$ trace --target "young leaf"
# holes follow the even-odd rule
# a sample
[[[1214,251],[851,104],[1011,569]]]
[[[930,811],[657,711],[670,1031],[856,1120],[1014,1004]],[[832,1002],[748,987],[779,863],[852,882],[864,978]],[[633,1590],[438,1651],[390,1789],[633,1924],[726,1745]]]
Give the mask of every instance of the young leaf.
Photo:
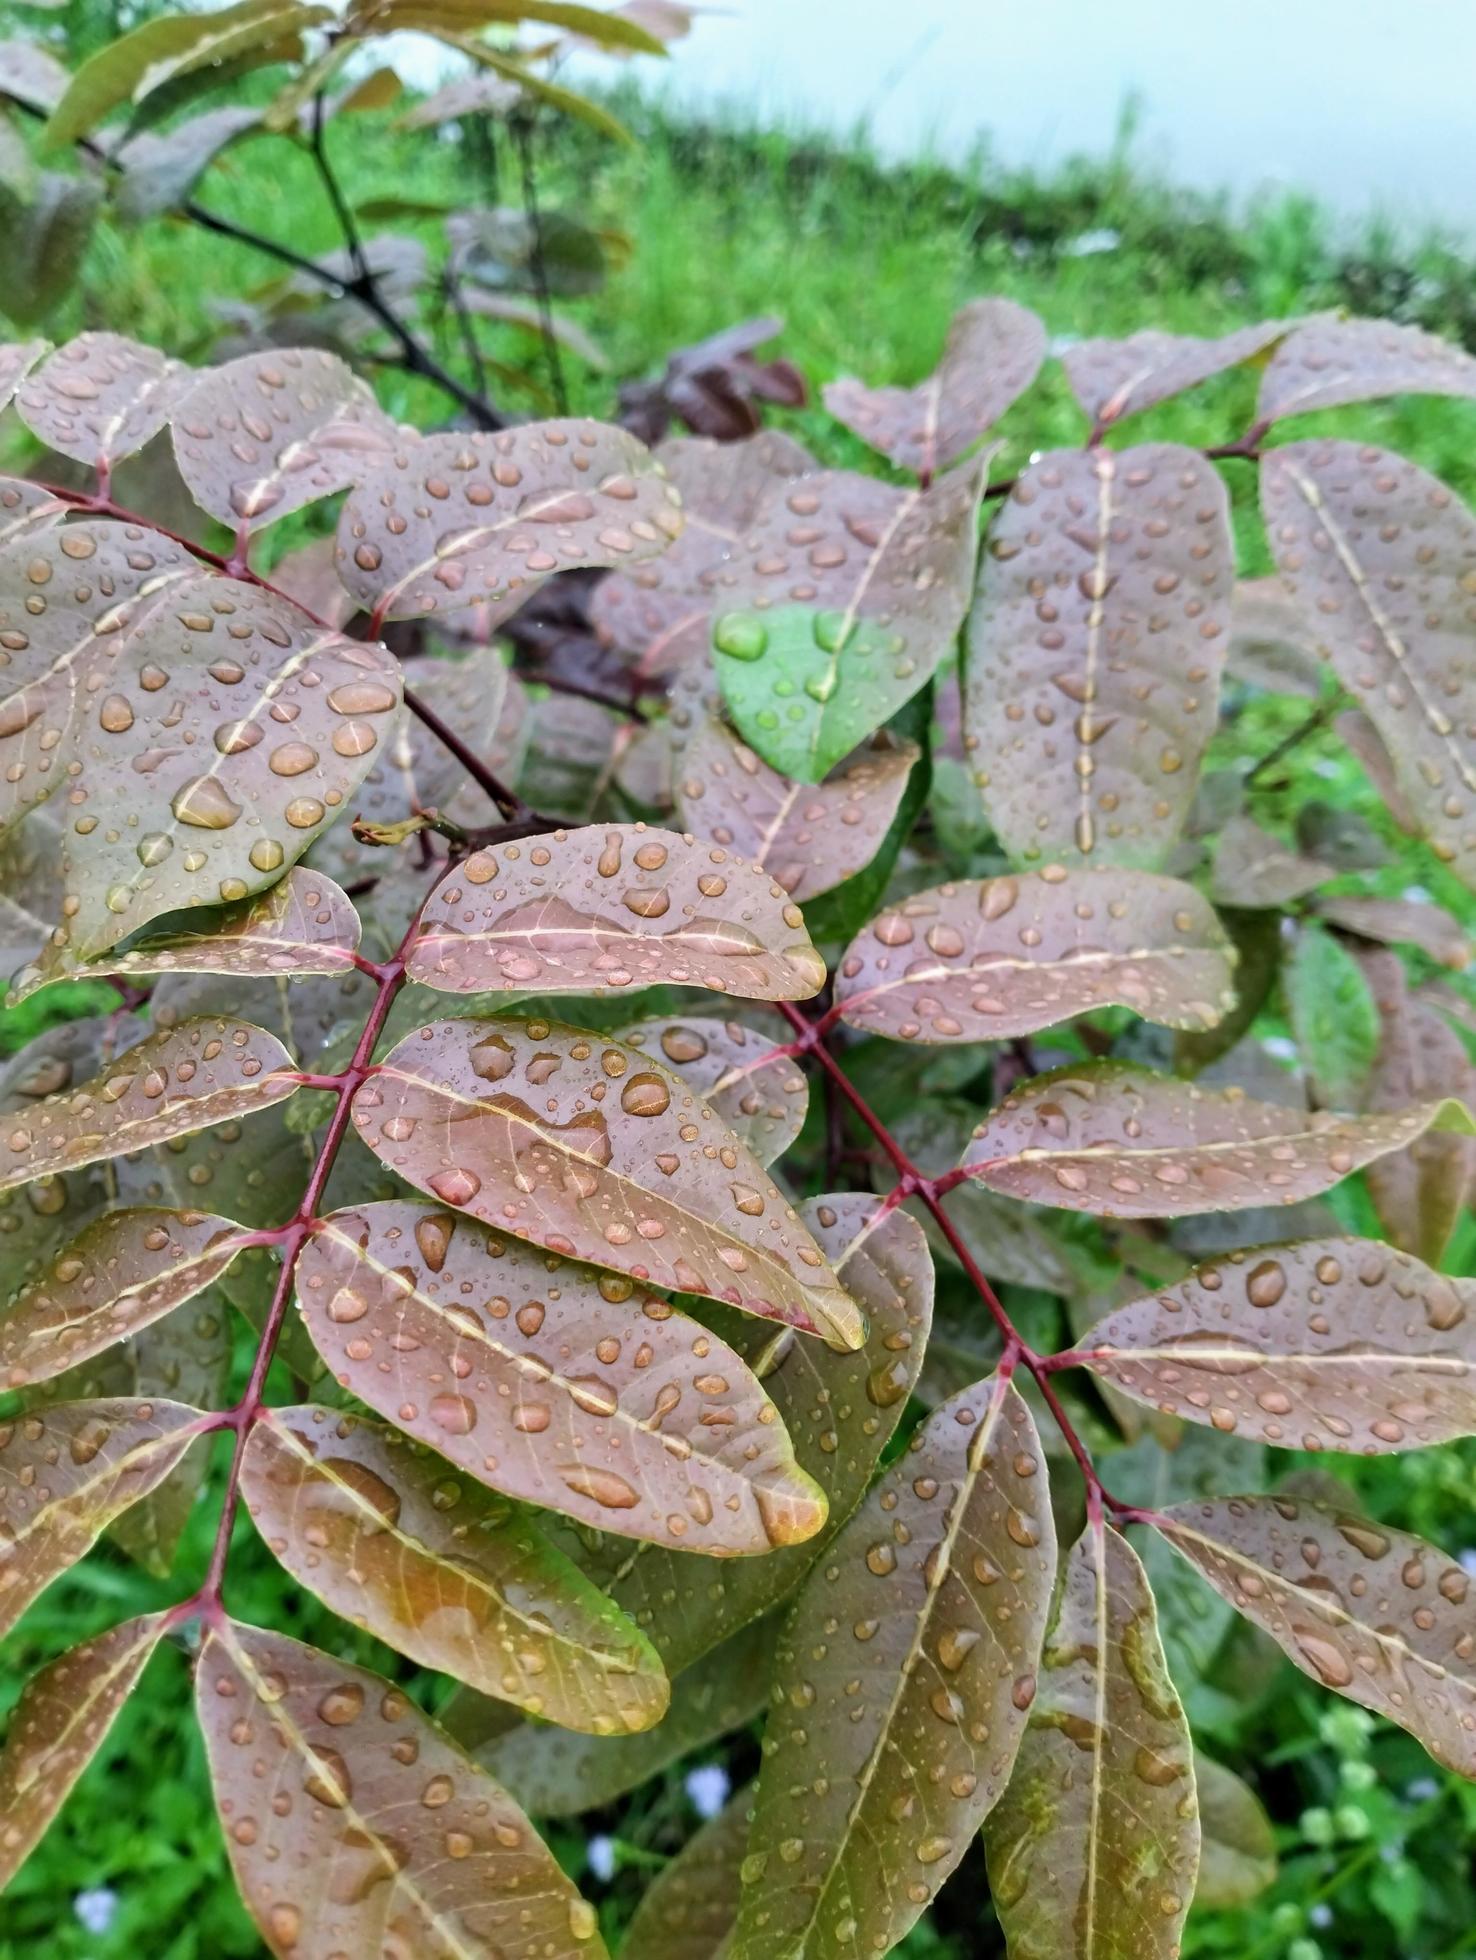
[[[651,1645],[584,1575],[509,1504],[447,1476],[444,1463],[390,1429],[324,1408],[304,1406],[268,1410],[252,1427],[242,1468],[242,1494],[258,1529],[286,1568],[325,1603],[416,1662],[562,1726],[601,1735],[640,1731],[659,1720],[670,1698],[665,1674]]]
[[[20,385],[16,398],[17,412],[35,435],[52,448],[91,467],[105,469],[142,448],[164,426],[174,401],[193,379],[190,369],[149,347],[114,333],[89,332],[72,339],[54,353]]]
[[[1109,863],[1152,868],[1166,857],[1192,805],[1202,754],[1215,725],[1221,671],[1228,647],[1234,564],[1225,488],[1211,466],[1177,444],[1154,444],[1117,452],[1102,448],[1048,454],[1023,474],[990,529],[970,624],[965,711],[987,812],[1004,848],[1017,860]]]
[[[1305,1111],[1249,1098],[1238,1090],[1215,1091],[1121,1063],[1104,1063],[1040,1075],[1021,1085],[979,1125],[962,1162],[969,1175],[1007,1196],[1108,1216],[1158,1218],[1294,1202],[1318,1195],[1370,1161],[1405,1147],[1428,1130],[1473,1134],[1476,1124],[1461,1103],[1449,1098],[1367,1117]]]
[[[171,1401],[101,1400],[72,1402],[31,1410],[0,1424],[0,1634],[9,1631],[32,1600],[87,1552],[101,1531],[125,1509],[162,1483],[210,1421],[197,1410]]]
[[[298,1265],[299,1302],[316,1345],[344,1387],[484,1484],[606,1530],[717,1555],[758,1551],[812,1537],[824,1521],[824,1500],[811,1478],[796,1467],[788,1434],[737,1352],[652,1295],[635,1302],[632,1282],[566,1265],[466,1218],[408,1201],[334,1213],[307,1244]]]
[[[227,1268],[241,1247],[241,1229],[230,1220],[211,1214],[148,1207],[111,1211],[70,1242],[41,1277],[23,1285],[8,1303],[0,1320],[0,1388],[16,1389],[50,1379],[156,1321],[202,1291]]]
[[[364,469],[345,504],[338,527],[338,566],[344,585],[357,603],[380,618],[413,618],[487,602],[522,602],[557,571],[575,567],[623,567],[659,555],[682,531],[680,498],[655,456],[626,432],[594,421],[554,420],[492,434],[445,434],[427,438],[401,437],[373,467]]]
[[[1201,1855],[1194,1903],[1205,1910],[1229,1910],[1250,1903],[1273,1883],[1277,1875],[1276,1839],[1272,1824],[1258,1798],[1243,1778],[1196,1750],[1194,1772],[1200,1815]]]
[[[869,387],[849,376],[826,384],[822,400],[830,413],[898,467],[928,480],[971,448],[1033,382],[1046,354],[1046,333],[1036,314],[1002,297],[971,300],[952,318],[939,368],[915,387]]]
[[[0,343],[0,410],[8,405],[29,372],[47,351],[49,344],[44,338],[34,338],[24,342]],[[2,48],[7,57],[17,44],[5,43]]]
[[[1295,330],[1295,321],[1275,320],[1239,328],[1217,338],[1201,338],[1148,329],[1121,340],[1086,339],[1066,348],[1061,357],[1072,389],[1085,412],[1100,430],[1195,387],[1207,379],[1255,359]]]
[[[1336,873],[1328,864],[1295,851],[1248,818],[1235,816],[1225,825],[1216,844],[1210,893],[1217,904],[1247,909],[1266,909],[1285,905],[1328,882]]]
[[[274,1954],[310,1959],[376,1952],[455,1956],[523,1952],[608,1960],[594,1910],[578,1896],[523,1812],[388,1681],[275,1633],[228,1621],[208,1633],[197,1667],[197,1707],[233,1870],[248,1908]]]
[[[978,514],[985,458],[950,472],[928,490],[903,490],[848,472],[826,472],[798,479],[772,493],[718,575],[717,613],[711,633],[718,673],[730,713],[745,741],[782,774],[814,785],[924,686],[951,647],[967,607],[977,549]]]
[[[1212,909],[1194,889],[1174,879],[1129,870],[1075,869],[1050,864],[1038,873],[945,885],[904,899],[873,922],[849,947],[838,970],[835,997],[848,1024],[892,1038],[926,1043],[1000,1040],[1025,1035],[1106,1006],[1125,1005],[1156,1025],[1194,1029],[1210,1028],[1234,1005],[1233,950]]]
[[[115,1058],[102,1074],[78,1087],[42,1095],[6,1125],[0,1160],[0,1190],[156,1144],[282,1100],[297,1090],[290,1057],[276,1038],[251,1025],[201,1017],[148,1037]]]
[[[1201,1265],[1181,1283],[1120,1307],[1083,1335],[1076,1350],[1094,1373],[1167,1413],[1283,1447],[1377,1453],[1429,1445],[1476,1432],[1476,1310],[1476,1287],[1433,1272],[1418,1259],[1370,1241],[1332,1238],[1240,1250]]]
[[[371,390],[335,355],[319,349],[284,349],[246,355],[202,375],[176,403],[170,417],[175,457],[183,480],[200,508],[237,532],[251,532],[365,477],[401,439],[393,423],[379,410]]]
[[[739,1142],[678,1077],[649,1057],[594,1035],[547,1023],[452,1021],[430,1023],[399,1043],[354,1100],[354,1123],[368,1148],[416,1187],[507,1232],[566,1256],[625,1271],[650,1284],[705,1295],[855,1347],[863,1336],[861,1319],[787,1201]]]
[[[1298,933],[1283,971],[1287,1008],[1300,1059],[1315,1085],[1317,1100],[1326,1108],[1361,1108],[1364,1088],[1380,1045],[1379,1011],[1357,961],[1335,936],[1314,926],[1304,926]],[[1404,1107],[1416,1099],[1414,1093],[1401,1095],[1393,1106]]]
[[[985,1826],[990,1884],[1012,1960],[1047,1960],[1047,1956],[1135,1956],[1135,1960],[1177,1960],[1199,1861],[1200,1839],[1189,1727],[1165,1664],[1148,1576],[1125,1537],[1099,1520],[1088,1526],[1068,1557],[1057,1611],[1046,1640],[1038,1688],[1010,1784]]]
[[[744,853],[753,864],[768,871],[794,899],[808,901],[864,870],[878,853],[897,814],[920,750],[913,742],[894,740],[885,730],[839,763],[819,785],[802,784],[779,774],[717,719],[705,715],[677,760],[673,786],[682,822],[702,836]]]
[[[741,1789],[718,1815],[704,1824],[658,1874],[644,1892],[627,1929],[626,1949],[643,1960],[713,1960],[736,1919],[741,1895],[740,1864],[745,1851],[753,1803],[752,1785]]]
[[[1268,537],[1287,586],[1317,628],[1322,651],[1388,747],[1401,791],[1441,860],[1469,885],[1476,882],[1476,742],[1470,732],[1476,709],[1475,637],[1467,582],[1476,566],[1476,520],[1447,485],[1397,455],[1351,442],[1315,441],[1276,447],[1261,464],[1262,505]],[[1458,356],[1476,378],[1476,359]]]
[[[774,1051],[785,1039],[778,1033],[767,1034],[738,1022],[693,1015],[636,1022],[618,1031],[616,1037],[624,1047],[651,1055],[680,1076],[739,1138],[760,1164],[770,1165],[794,1143],[803,1125],[808,1105],[808,1079],[792,1056]]]
[[[1423,394],[1476,397],[1476,359],[1454,345],[1416,327],[1383,320],[1319,315],[1289,335],[1275,351],[1263,374],[1256,415],[1266,425],[1292,415],[1399,394]]]
[[[1459,972],[1469,965],[1473,956],[1473,941],[1464,927],[1450,912],[1430,901],[1398,898],[1383,899],[1349,895],[1318,899],[1313,908],[1319,917],[1343,931],[1371,941],[1415,946],[1441,964]]]
[[[1007,1380],[997,1378],[962,1394],[932,1417],[848,1524],[802,1594],[779,1639],[765,1748],[731,1960],[764,1960],[800,1950],[817,1960],[889,1950],[903,1937],[958,1862],[1007,1783],[1036,1689],[1036,1671],[1055,1576],[1056,1550],[1043,1453],[1028,1409]]]
[[[203,112],[161,134],[147,129],[132,137],[114,153],[112,161],[123,172],[115,192],[114,207],[120,219],[134,225],[176,209],[190,198],[200,178],[226,149],[263,128],[263,111],[249,105],[228,105]]]
[[[62,1654],[28,1681],[10,1718],[0,1768],[0,1891],[4,1890],[53,1821],[77,1780],[100,1748],[165,1629],[166,1615],[156,1614],[124,1622]]]
[[[1463,1776],[1476,1775],[1476,1679],[1468,1597],[1472,1580],[1461,1565],[1415,1536],[1328,1507],[1282,1496],[1224,1498],[1174,1507],[1153,1519],[1156,1528],[1238,1612],[1262,1629],[1313,1679],[1407,1729],[1440,1761]]]
[[[409,978],[445,992],[603,993],[663,984],[692,986],[764,1000],[810,998],[825,984],[826,965],[811,944],[799,909],[771,876],[717,845],[640,823],[615,828],[597,825],[481,848],[449,871],[426,902],[406,961]]]

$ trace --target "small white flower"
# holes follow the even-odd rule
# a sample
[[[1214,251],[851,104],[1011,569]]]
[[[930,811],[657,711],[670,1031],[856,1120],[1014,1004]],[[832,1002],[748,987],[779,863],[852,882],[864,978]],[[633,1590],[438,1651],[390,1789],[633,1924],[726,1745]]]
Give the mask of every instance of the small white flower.
[[[708,1764],[692,1770],[685,1779],[685,1788],[688,1797],[699,1816],[705,1820],[713,1818],[721,1811],[730,1793],[731,1783],[727,1772],[720,1764]]]
[[[1316,1930],[1324,1930],[1332,1924],[1334,1916],[1332,1908],[1324,1902],[1320,1902],[1309,1908],[1308,1915],[1309,1922]]]
[[[1458,1554],[1460,1564],[1469,1575],[1476,1576],[1476,1548],[1467,1548]]]
[[[1114,250],[1121,242],[1119,232],[1110,228],[1100,228],[1086,231],[1067,241],[1060,248],[1062,255],[1073,257],[1086,257]]]
[[[1406,1799],[1412,1802],[1424,1802],[1432,1799],[1439,1794],[1440,1786],[1433,1777],[1420,1777],[1411,1781],[1405,1791]]]
[[[1324,779],[1336,779],[1341,773],[1341,768],[1339,764],[1327,758],[1319,758],[1311,764],[1313,773]]]
[[[614,1875],[616,1863],[616,1848],[614,1839],[604,1834],[590,1839],[586,1849],[586,1863],[590,1872],[603,1883],[608,1883]]]
[[[87,1931],[97,1935],[105,1934],[112,1924],[119,1902],[118,1894],[107,1886],[83,1890],[74,1899],[75,1916]]]
[[[1277,1061],[1294,1062],[1297,1058],[1296,1044],[1286,1037],[1278,1036],[1269,1036],[1264,1038],[1261,1045],[1266,1053]]]
[[[1058,358],[1065,352],[1080,343],[1082,336],[1071,332],[1062,332],[1051,337],[1048,344],[1048,355]]]

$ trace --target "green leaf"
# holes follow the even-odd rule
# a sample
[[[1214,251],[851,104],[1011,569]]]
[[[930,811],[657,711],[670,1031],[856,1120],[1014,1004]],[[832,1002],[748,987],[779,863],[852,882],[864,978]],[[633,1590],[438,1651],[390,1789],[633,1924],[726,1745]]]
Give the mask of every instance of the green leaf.
[[[1249,1904],[1276,1880],[1278,1864],[1274,1829],[1261,1802],[1243,1778],[1196,1750],[1194,1768],[1201,1827],[1201,1858],[1194,1903],[1205,1910],[1229,1910]]]
[[[1288,1014],[1301,1059],[1311,1077],[1320,1103],[1325,1107],[1345,1109],[1361,1107],[1364,1088],[1381,1043],[1378,1007],[1357,960],[1333,934],[1307,923],[1300,930],[1283,972]]]

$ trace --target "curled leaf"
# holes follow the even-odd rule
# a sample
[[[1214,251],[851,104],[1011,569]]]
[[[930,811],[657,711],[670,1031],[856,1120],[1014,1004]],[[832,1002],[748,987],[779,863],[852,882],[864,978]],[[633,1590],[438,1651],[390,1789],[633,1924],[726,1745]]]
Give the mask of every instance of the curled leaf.
[[[1476,397],[1476,359],[1458,347],[1416,327],[1382,320],[1358,318],[1345,319],[1329,313],[1310,320],[1283,340],[1264,371],[1257,407],[1258,417],[1267,424],[1291,415],[1399,394],[1423,394]]]
[[[59,348],[23,381],[16,395],[17,411],[34,434],[53,449],[94,468],[105,469],[142,448],[166,424],[172,405],[193,380],[190,370],[148,346],[114,333],[92,332],[79,335]]]
[[[1211,377],[1255,359],[1295,330],[1296,322],[1282,320],[1242,327],[1216,338],[1203,338],[1147,329],[1122,340],[1086,339],[1067,347],[1061,356],[1073,393],[1099,430],[1187,391]]]
[[[738,1022],[686,1014],[678,1018],[636,1022],[617,1032],[617,1039],[628,1048],[654,1056],[681,1077],[733,1131],[761,1164],[770,1165],[794,1143],[803,1125],[808,1105],[808,1079],[792,1055],[775,1052],[784,1039]]]

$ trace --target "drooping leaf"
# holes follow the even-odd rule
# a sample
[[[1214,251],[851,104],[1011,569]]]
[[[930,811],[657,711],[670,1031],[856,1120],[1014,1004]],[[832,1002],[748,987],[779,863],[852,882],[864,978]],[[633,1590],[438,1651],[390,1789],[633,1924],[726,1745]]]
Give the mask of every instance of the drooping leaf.
[[[1155,1074],[1128,1064],[1110,1062],[1055,1071],[1024,1082],[978,1126],[963,1161],[969,1175],[1007,1196],[1109,1216],[1163,1218],[1201,1211],[1236,1210],[1269,1203],[1286,1205],[1318,1195],[1357,1169],[1433,1130],[1472,1135],[1476,1125],[1462,1104],[1449,1098],[1381,1114],[1358,1116],[1304,1111]]]
[[[480,1482],[603,1529],[717,1555],[757,1551],[810,1538],[824,1521],[824,1501],[811,1478],[795,1465],[792,1446],[771,1402],[733,1349],[653,1295],[636,1296],[634,1284],[544,1255],[463,1216],[408,1201],[337,1212],[315,1234],[298,1261],[298,1299],[316,1345],[343,1385]]]
[[[1257,408],[1259,420],[1269,424],[1291,415],[1399,394],[1423,394],[1476,397],[1476,359],[1458,347],[1415,326],[1364,318],[1345,319],[1330,313],[1316,317],[1289,335],[1276,350],[1263,374]]]
[[[762,1165],[773,1164],[798,1138],[808,1107],[808,1078],[792,1056],[772,1052],[783,1039],[738,1022],[694,1015],[635,1022],[616,1033],[621,1045],[654,1056],[679,1075],[734,1132]]]
[[[927,490],[903,490],[848,472],[825,472],[797,479],[771,493],[717,575],[717,613],[711,633],[719,678],[733,720],[747,743],[782,774],[814,785],[924,686],[952,645],[968,604],[977,546],[977,526],[985,457],[948,473]]]
[[[1257,1796],[1240,1776],[1196,1750],[1194,1770],[1201,1824],[1201,1856],[1194,1903],[1206,1910],[1230,1910],[1250,1903],[1274,1882],[1278,1871],[1274,1828]]]
[[[71,291],[81,272],[102,200],[102,184],[96,180],[43,169],[37,176],[34,190],[24,205],[6,214],[6,309],[12,320],[24,326],[47,318]]]
[[[232,1221],[212,1214],[129,1207],[106,1214],[67,1245],[41,1277],[25,1285],[10,1298],[0,1319],[0,1388],[17,1389],[54,1377],[152,1323],[204,1290],[225,1270],[240,1248],[241,1231]]]
[[[7,1886],[55,1818],[80,1775],[101,1746],[165,1629],[166,1615],[154,1614],[122,1623],[62,1654],[29,1680],[8,1722],[0,1769],[0,1891]]]
[[[1473,941],[1461,922],[1442,907],[1429,901],[1400,898],[1386,899],[1336,895],[1317,900],[1314,909],[1319,917],[1344,931],[1378,943],[1413,945],[1441,964],[1458,971],[1468,967],[1473,956]]]
[[[603,993],[660,984],[687,985],[764,1000],[809,998],[823,986],[827,969],[805,933],[802,913],[773,878],[720,846],[641,823],[611,828],[599,825],[481,849],[452,868],[428,898],[406,963],[409,978],[445,992]]]
[[[1262,504],[1267,533],[1285,582],[1317,631],[1322,652],[1388,747],[1401,791],[1441,860],[1468,884],[1476,883],[1476,638],[1469,584],[1476,573],[1476,520],[1450,488],[1400,456],[1351,442],[1315,441],[1278,446],[1261,464]],[[1476,360],[1460,355],[1475,377]]]
[[[1226,672],[1234,678],[1271,693],[1292,695],[1315,700],[1322,690],[1324,668],[1314,631],[1278,577],[1237,581],[1232,598],[1231,639]]]
[[[17,410],[31,431],[50,447],[89,466],[104,469],[139,450],[164,427],[174,403],[194,379],[188,367],[122,335],[88,331],[62,345],[21,383],[16,396]]]
[[[915,743],[893,739],[885,730],[842,761],[816,786],[781,776],[716,718],[705,716],[677,759],[673,783],[681,820],[698,835],[743,852],[755,865],[765,868],[794,899],[808,901],[863,871],[880,850],[899,808],[920,752]]]
[[[242,1467],[242,1493],[254,1521],[278,1559],[325,1603],[422,1665],[563,1726],[602,1735],[643,1730],[661,1717],[669,1697],[664,1671],[653,1649],[621,1613],[511,1505],[447,1475],[445,1463],[388,1428],[325,1408],[304,1406],[269,1410],[253,1425]]]
[[[551,80],[534,69],[475,36],[450,30],[445,26],[429,25],[424,29],[446,45],[456,49],[515,87],[519,98],[538,103],[615,141],[633,145],[635,140],[630,131],[604,104]]]
[[[1155,1527],[1239,1613],[1269,1634],[1298,1666],[1315,1680],[1407,1729],[1440,1761],[1466,1777],[1476,1772],[1476,1677],[1471,1662],[1470,1576],[1461,1565],[1416,1536],[1314,1503],[1277,1495],[1225,1498],[1174,1507],[1153,1520]]]
[[[148,1037],[115,1058],[97,1078],[36,1097],[23,1112],[1,1123],[0,1190],[152,1145],[286,1099],[296,1091],[291,1058],[275,1037],[249,1024],[201,1017]]]
[[[1189,1727],[1165,1663],[1148,1576],[1124,1536],[1098,1521],[1089,1525],[1067,1559],[1060,1602],[1046,1640],[1039,1683],[1009,1787],[985,1825],[990,1884],[1012,1960],[1177,1959],[1199,1863],[1200,1835]]]
[[[1055,1573],[1056,1551],[1043,1454],[1030,1412],[1006,1379],[971,1389],[934,1414],[849,1523],[802,1594],[779,1639],[770,1716],[731,1960],[764,1960],[801,1951],[817,1960],[888,1950],[902,1938],[958,1862],[1008,1780],[1032,1701]]]
[[[652,1284],[702,1294],[855,1346],[862,1340],[861,1319],[791,1207],[734,1135],[663,1064],[602,1037],[547,1023],[452,1021],[427,1024],[396,1047],[354,1100],[354,1122],[365,1143],[394,1171],[446,1203],[562,1255],[616,1268]]]
[[[1331,933],[1306,925],[1299,932],[1283,970],[1287,1008],[1300,1060],[1313,1081],[1319,1103],[1330,1108],[1358,1108],[1381,1041],[1378,1009],[1357,960]],[[1417,1098],[1412,1093],[1401,1096],[1395,1106],[1403,1107]]]
[[[259,108],[238,104],[209,109],[162,133],[146,130],[134,135],[114,153],[113,161],[123,172],[115,193],[115,209],[124,221],[137,224],[161,215],[185,203],[208,168],[230,147],[262,129],[263,115]]]
[[[1217,904],[1248,909],[1267,909],[1284,905],[1328,882],[1337,873],[1325,863],[1297,852],[1246,817],[1234,817],[1224,827],[1216,845],[1210,891]]]
[[[205,512],[237,531],[251,532],[369,475],[400,439],[393,423],[379,409],[371,391],[338,356],[322,350],[287,348],[242,356],[201,376],[176,403],[170,417],[175,459],[190,493]]]
[[[1001,1040],[1032,1033],[1100,1008],[1122,1004],[1157,1025],[1193,1029],[1212,1027],[1234,1005],[1233,949],[1211,908],[1195,890],[1177,880],[1138,871],[1048,866],[1039,872],[945,885],[913,895],[880,915],[849,947],[838,968],[835,996],[846,1022],[865,1031],[922,1043]]]
[[[1180,1284],[1120,1307],[1083,1335],[1076,1348],[1093,1372],[1168,1414],[1284,1447],[1373,1453],[1419,1447],[1476,1432],[1476,1292],[1470,1282],[1447,1279],[1408,1254],[1364,1240],[1328,1238],[1242,1250],[1202,1264]]]
[[[1234,330],[1217,338],[1202,338],[1148,329],[1124,339],[1085,339],[1066,348],[1061,356],[1073,392],[1085,412],[1100,430],[1195,387],[1207,379],[1255,359],[1295,330],[1295,321],[1272,320]]]
[[[869,387],[850,376],[827,384],[822,392],[826,410],[896,465],[927,480],[971,449],[1035,379],[1046,353],[1046,330],[1036,314],[1005,298],[987,298],[970,301],[952,319],[938,369],[914,387]]]
[[[522,1811],[389,1681],[276,1633],[228,1621],[208,1633],[197,1667],[197,1707],[232,1866],[246,1904],[274,1953],[304,1960],[387,1951],[455,1957],[540,1952],[591,1960],[608,1960],[594,1910],[579,1897]],[[285,1806],[270,1801],[273,1790],[292,1796]]]
[[[530,424],[499,433],[400,438],[375,466],[362,471],[342,511],[338,531],[338,566],[344,585],[359,605],[379,618],[413,618],[489,602],[522,602],[557,571],[580,566],[626,566],[656,556],[681,534],[680,498],[653,454],[624,431],[595,422],[569,419]]]
[[[27,1411],[0,1424],[0,1633],[6,1633],[33,1599],[86,1553],[106,1524],[165,1479],[209,1422],[198,1410],[170,1401],[100,1400],[63,1403]]]
[[[739,1868],[745,1851],[753,1801],[752,1786],[741,1789],[718,1815],[705,1823],[655,1877],[641,1898],[627,1930],[627,1951],[646,1960],[713,1960],[736,1919],[741,1895]]]
[[[1000,842],[1016,860],[1111,863],[1152,868],[1163,861],[1188,815],[1205,746],[1215,726],[1221,670],[1228,650],[1234,564],[1226,492],[1214,469],[1186,447],[1155,443],[1129,450],[1056,451],[1026,469],[990,528],[970,627],[965,712],[986,809]]]

